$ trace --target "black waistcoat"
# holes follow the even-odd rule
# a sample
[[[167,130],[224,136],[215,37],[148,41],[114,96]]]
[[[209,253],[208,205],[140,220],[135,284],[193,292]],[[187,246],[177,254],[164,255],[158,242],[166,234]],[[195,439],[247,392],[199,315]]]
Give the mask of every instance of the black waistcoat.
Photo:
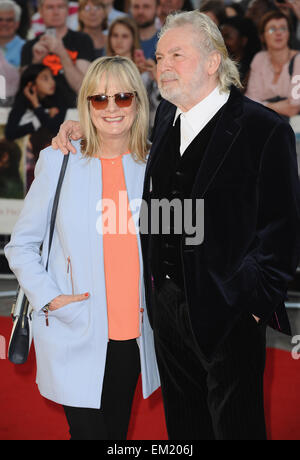
[[[152,230],[153,245],[154,244],[151,256],[151,269],[154,279],[155,284],[159,287],[167,274],[179,287],[184,288],[183,271],[181,255],[181,243],[184,226],[184,200],[190,198],[195,179],[215,127],[221,114],[222,107],[213,118],[206,125],[189,145],[181,157],[179,148],[180,144],[180,138],[179,125],[175,126],[171,126],[158,154],[159,156],[154,167],[151,178],[152,182],[152,193],[151,200],[156,199],[156,204],[160,201],[165,199],[171,202],[174,200],[180,200],[182,213],[181,216],[181,230],[176,219],[177,224],[174,228],[174,207],[170,205],[169,210],[170,220],[167,216],[168,211],[167,207],[163,207],[164,211],[164,219],[161,210],[159,217],[158,234],[154,235]],[[174,201],[177,210],[179,210],[178,201]]]

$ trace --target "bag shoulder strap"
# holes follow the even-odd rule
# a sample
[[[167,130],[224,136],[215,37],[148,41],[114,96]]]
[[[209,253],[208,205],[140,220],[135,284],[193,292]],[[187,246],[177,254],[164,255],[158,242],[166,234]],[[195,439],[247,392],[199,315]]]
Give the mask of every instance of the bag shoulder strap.
[[[68,153],[68,154],[64,156],[62,165],[58,182],[54,199],[51,217],[50,224],[49,242],[48,249],[48,255],[46,267],[46,271],[48,270],[48,266],[50,253],[53,237],[56,218],[59,200],[61,189],[65,175],[70,153]]]
[[[296,53],[291,59],[289,65],[289,67],[288,68],[290,77],[294,76],[293,75],[294,67],[294,63],[295,59],[300,53]]]

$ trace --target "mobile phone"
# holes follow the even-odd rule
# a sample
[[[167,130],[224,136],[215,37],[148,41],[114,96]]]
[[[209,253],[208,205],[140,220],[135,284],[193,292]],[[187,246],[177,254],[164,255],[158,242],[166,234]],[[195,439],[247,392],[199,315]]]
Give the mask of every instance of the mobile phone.
[[[135,57],[139,59],[145,59],[145,57],[144,53],[142,49],[136,49],[135,52]]]
[[[54,28],[46,28],[45,34],[53,37],[56,37],[56,29]]]

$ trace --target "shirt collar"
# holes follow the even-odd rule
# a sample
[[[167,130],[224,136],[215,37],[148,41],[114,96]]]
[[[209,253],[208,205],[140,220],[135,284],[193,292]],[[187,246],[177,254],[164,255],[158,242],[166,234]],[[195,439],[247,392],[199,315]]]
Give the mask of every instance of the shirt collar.
[[[224,92],[221,93],[218,85],[209,95],[193,107],[187,112],[183,112],[181,109],[177,108],[173,123],[173,127],[178,117],[179,116],[184,117],[188,122],[191,127],[197,132],[197,128],[199,125],[199,121],[203,121],[211,119],[211,114],[215,112],[224,105],[227,101],[229,96],[229,92],[224,93]]]

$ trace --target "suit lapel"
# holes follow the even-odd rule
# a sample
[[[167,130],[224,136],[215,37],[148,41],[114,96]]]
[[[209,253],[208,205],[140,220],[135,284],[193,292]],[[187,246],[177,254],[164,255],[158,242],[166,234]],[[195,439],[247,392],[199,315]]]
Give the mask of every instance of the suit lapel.
[[[159,129],[156,134],[152,145],[146,169],[146,178],[150,173],[150,171],[153,167],[160,153],[161,155],[161,146],[168,131],[170,127],[173,122],[176,111],[176,106],[171,106],[170,110],[162,116],[159,122]]]
[[[219,170],[222,166],[226,157],[230,151],[232,146],[240,132],[241,127],[234,117],[226,105],[220,119],[214,131],[211,139],[207,148],[202,162],[196,177],[192,192],[192,196],[196,195],[201,198],[206,192],[214,181]]]

